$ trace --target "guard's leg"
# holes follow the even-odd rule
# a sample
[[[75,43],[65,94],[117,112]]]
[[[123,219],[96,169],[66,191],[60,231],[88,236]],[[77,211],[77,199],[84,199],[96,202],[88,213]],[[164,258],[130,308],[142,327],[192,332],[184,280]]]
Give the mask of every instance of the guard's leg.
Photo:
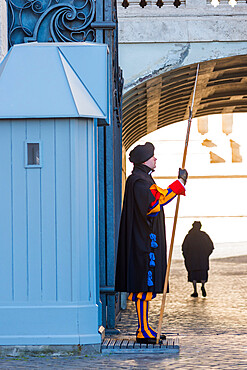
[[[196,284],[196,280],[193,280],[193,283],[194,291],[191,295],[191,297],[198,297],[197,288]]]
[[[157,333],[149,324],[148,315],[149,303],[152,299],[156,297],[156,294],[151,292],[144,293],[140,292],[142,293],[130,293],[128,299],[134,301],[136,305],[136,308],[138,320],[138,328],[136,334],[137,340],[141,343],[151,343],[155,344],[156,342]],[[162,339],[166,339],[166,335],[161,335],[160,338],[161,339],[160,343],[162,343]]]
[[[138,319],[138,328],[136,334],[138,339],[139,338],[156,338],[156,332],[149,326],[148,319],[148,309],[149,307],[148,302],[154,298],[155,298],[156,294],[151,292],[146,292],[148,293],[139,292],[141,293],[130,293],[128,299],[134,301],[136,306],[136,310]]]
[[[137,299],[136,303],[135,301],[138,320],[138,329],[136,335],[137,338],[156,338],[155,334],[149,326],[148,321],[148,301]]]
[[[157,332],[153,329],[149,323],[148,315],[149,303],[152,299],[156,297],[156,294],[151,292],[146,292],[148,293],[130,293],[129,297],[127,298],[130,300],[135,301],[138,320],[138,328],[136,334],[138,339],[147,338],[156,338],[157,336]],[[159,338],[165,340],[167,335],[163,334]]]
[[[201,281],[202,285],[201,288],[202,292],[202,296],[205,297],[206,297],[207,293],[206,295],[205,284],[205,280],[203,280]]]

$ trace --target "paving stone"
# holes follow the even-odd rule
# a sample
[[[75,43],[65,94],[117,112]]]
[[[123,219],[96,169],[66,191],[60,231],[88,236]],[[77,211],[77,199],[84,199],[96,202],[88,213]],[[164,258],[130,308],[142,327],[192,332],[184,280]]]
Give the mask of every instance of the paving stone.
[[[207,298],[202,298],[200,286],[198,290],[199,298],[191,298],[192,284],[187,282],[187,275],[182,261],[172,261],[170,283],[170,292],[167,296],[162,332],[167,334],[167,338],[176,338],[179,332],[179,352],[175,353],[114,353],[110,354],[106,353],[85,356],[45,357],[0,357],[0,369],[7,369],[132,369],[150,369],[175,370],[179,369],[198,370],[216,369],[225,370],[247,370],[247,256],[211,260],[208,283],[206,284]],[[135,307],[133,302],[127,302],[127,310],[123,312],[121,321],[117,325],[121,335],[108,338],[116,345],[121,346],[121,338],[128,337],[122,343],[123,347],[129,341],[134,340],[137,323]],[[160,296],[150,303],[150,322],[153,328],[157,328],[161,301]]]

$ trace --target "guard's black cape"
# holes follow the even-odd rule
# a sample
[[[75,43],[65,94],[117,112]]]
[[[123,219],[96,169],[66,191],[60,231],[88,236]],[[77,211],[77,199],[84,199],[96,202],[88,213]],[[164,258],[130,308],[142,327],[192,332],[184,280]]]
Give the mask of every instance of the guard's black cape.
[[[208,234],[196,228],[192,228],[188,233],[185,238],[183,242],[182,247],[183,255],[185,259],[185,265],[188,272],[196,270],[202,270],[209,271],[209,257],[212,252],[214,248],[213,243],[211,239]]]
[[[154,217],[146,216],[150,205],[155,199],[150,190],[150,186],[155,183],[153,179],[149,174],[150,168],[142,164],[140,165],[135,165],[133,172],[128,178],[126,182],[123,206],[120,225],[117,260],[116,273],[115,290],[121,292],[147,292],[162,293],[167,264],[166,259],[166,248],[165,223],[163,210],[160,211],[158,215]],[[156,235],[157,248],[151,248],[151,243],[150,234],[152,233]],[[150,261],[149,253],[152,251],[155,255],[155,267],[149,267]],[[148,272],[151,268],[152,274],[153,286],[148,286]]]

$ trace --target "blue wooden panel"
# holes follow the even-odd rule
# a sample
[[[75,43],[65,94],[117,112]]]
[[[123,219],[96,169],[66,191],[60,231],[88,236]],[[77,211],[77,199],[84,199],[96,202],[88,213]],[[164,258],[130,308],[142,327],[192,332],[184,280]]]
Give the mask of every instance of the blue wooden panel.
[[[98,325],[101,326],[102,324],[102,303],[100,299],[100,264],[99,257],[100,259],[99,253],[100,255],[99,248],[99,202],[98,179],[98,153],[97,149],[98,139],[97,122],[96,118],[93,122],[94,128],[94,148],[95,164],[94,168],[95,184],[95,268],[96,288],[95,292],[96,296],[96,302],[98,306]]]
[[[89,265],[90,269],[89,274],[90,279],[89,282],[89,300],[96,301],[96,280],[95,269],[90,268],[95,265],[96,253],[95,255],[96,244],[96,240],[95,236],[96,232],[95,227],[96,227],[95,216],[96,199],[95,198],[96,193],[95,192],[96,182],[97,180],[95,176],[95,162],[96,160],[94,143],[95,145],[95,129],[94,120],[87,119],[87,148],[88,156],[87,165],[87,169],[88,195],[87,199],[88,203],[88,237],[89,235],[88,243],[88,247]]]
[[[98,176],[99,198],[98,210],[99,214],[99,251],[100,273],[100,286],[106,286],[106,228],[105,205],[105,175],[104,177],[105,171],[104,165],[105,159],[105,152],[104,148],[105,136],[105,127],[98,127]],[[101,297],[102,305],[102,325],[106,328],[106,295],[102,293]]]
[[[13,215],[13,270],[11,243],[8,252],[4,254],[6,274],[3,278],[9,303],[7,307],[0,296],[0,345],[51,344],[73,344],[100,343],[100,337],[98,333],[98,313],[96,291],[97,281],[96,276],[96,253],[97,241],[96,220],[97,216],[96,183],[96,120],[75,119],[71,120],[43,121],[33,120],[12,122],[12,145],[10,145],[11,135],[10,126],[0,125],[0,130],[5,140],[0,149],[0,156],[7,158],[3,168],[4,180],[4,191],[0,196],[6,195],[6,204],[9,214],[5,237],[8,241],[12,239],[11,228],[11,215]],[[41,141],[43,148],[42,168],[25,168],[24,163],[25,141]],[[11,209],[11,180],[13,185],[13,206]],[[13,174],[11,178],[11,147]],[[13,290],[14,302],[10,302]],[[9,276],[9,281],[6,285],[6,276]],[[0,211],[1,219],[4,213]]]
[[[98,331],[98,326],[97,309],[96,305],[88,305],[87,315],[85,315],[85,309],[82,305],[82,307],[78,307],[78,323],[79,329],[78,327],[81,343],[83,342],[81,341],[85,341],[85,337],[91,333],[97,333]],[[90,317],[91,317],[91,321],[89,324],[88,319]]]
[[[69,117],[96,117],[103,120],[108,120],[107,75],[107,45],[96,45],[78,44],[72,43],[60,45],[50,43],[40,44],[29,43],[31,44],[16,45],[9,51],[10,55],[2,72],[0,82],[0,117],[12,119],[15,118],[27,118],[32,119],[36,118]],[[77,65],[73,65],[77,60],[81,61]],[[22,86],[22,88],[17,88],[17,86]]]
[[[97,45],[97,48],[93,45],[86,47],[77,48],[75,53],[74,46],[72,46],[65,44],[61,46],[59,48],[65,56],[69,61],[71,65],[76,72],[86,88],[90,93],[93,98],[97,103],[104,115],[107,117],[109,108],[108,105],[107,82],[108,78],[107,51],[107,45]],[[89,73],[89,60],[90,62],[90,69],[95,73]],[[93,117],[98,117],[96,109]],[[90,118],[93,115],[89,115]]]
[[[24,301],[28,299],[29,292],[28,289],[29,284],[28,257],[27,230],[27,197],[26,174],[24,166],[24,143],[26,139],[26,122],[21,120],[19,121],[13,121],[12,128],[12,162],[13,184],[13,259],[14,297],[15,301]]]
[[[57,344],[70,345],[100,343],[101,339],[98,333],[97,320],[97,308],[95,304],[87,305],[77,305],[37,306],[26,306],[10,307],[8,306],[0,308],[1,317],[0,318],[1,327],[0,336],[0,345],[48,345]]]
[[[68,120],[56,120],[55,123],[56,147],[56,170],[56,221],[57,229],[56,227],[57,250],[57,296],[59,301],[70,301],[72,292],[71,289],[71,258],[72,260],[71,251],[71,202],[70,163],[70,125]]]
[[[0,80],[0,98],[1,102],[0,109],[0,117],[17,118],[62,117],[71,114],[78,114],[74,102],[64,71],[58,52],[56,48],[35,45],[23,45],[21,46],[16,46],[10,52],[10,56]],[[21,85],[23,88],[16,88]],[[46,86],[49,85],[49,90]]]
[[[28,274],[29,276],[28,283],[29,301],[35,302],[41,300],[41,269],[42,261],[41,257],[42,255],[41,232],[42,231],[41,224],[41,199],[42,195],[40,190],[41,172],[41,168],[26,168],[27,190],[27,232],[28,238],[27,242],[28,254]],[[27,120],[26,127],[26,140],[35,142],[40,140],[40,124],[39,120]]]
[[[0,257],[0,301],[12,301],[12,282],[13,284],[12,275],[12,204],[12,178],[11,165],[12,157],[11,148],[12,134],[10,121],[2,121],[0,127],[0,170],[1,174],[0,183],[0,202],[1,206],[0,219],[0,234],[1,238]]]
[[[88,183],[87,179],[88,173],[87,168],[88,154],[88,150],[87,139],[88,131],[87,120],[85,119],[83,123],[79,125],[79,136],[84,144],[79,147],[79,160],[82,164],[81,172],[80,170],[79,175],[79,182],[81,189],[79,198],[80,200],[80,221],[81,225],[80,236],[80,252],[79,257],[81,269],[80,270],[80,278],[83,283],[80,288],[80,301],[90,301],[90,263],[88,247],[89,243],[89,210],[89,204],[88,199],[89,193],[93,190],[88,188]],[[86,260],[88,263],[84,264]]]
[[[55,181],[55,160],[56,156],[55,149],[55,125],[54,120],[43,120],[41,126],[42,154],[43,165],[41,172],[41,204],[42,244],[42,299],[45,303],[57,300],[57,270],[56,251],[57,247],[56,240],[56,204]]]
[[[83,141],[79,134],[79,126],[78,119],[74,119],[70,121],[70,131],[71,145],[70,147],[71,151],[70,155],[71,161],[71,232],[72,254],[72,301],[77,302],[80,300],[79,293],[81,281],[79,277],[80,262],[78,257],[80,253],[80,231],[81,227],[80,212],[80,196],[81,192],[80,175],[82,172],[83,163],[79,157],[79,148],[83,145]]]
[[[95,255],[96,241],[95,232],[96,223],[95,220],[96,215],[95,210],[95,190],[96,186],[95,179],[95,164],[96,160],[95,155],[95,134],[96,128],[93,120],[82,119],[74,120],[71,120],[71,190],[72,198],[71,210],[72,223],[72,260],[73,266],[72,270],[73,278],[73,299],[77,299],[82,302],[96,301]],[[78,285],[78,281],[83,283]]]

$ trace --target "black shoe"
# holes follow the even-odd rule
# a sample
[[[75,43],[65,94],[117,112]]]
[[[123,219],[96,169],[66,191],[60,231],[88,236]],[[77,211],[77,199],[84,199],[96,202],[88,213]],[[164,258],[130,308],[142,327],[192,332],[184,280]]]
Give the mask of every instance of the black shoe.
[[[138,343],[145,344],[156,344],[156,338],[136,338],[136,342]],[[162,344],[163,343],[161,339],[158,344]]]
[[[198,297],[198,293],[196,292],[195,292],[191,294],[191,297]]]
[[[205,297],[206,297],[207,294],[206,293],[205,287],[203,285],[201,288],[202,292],[202,296]]]

